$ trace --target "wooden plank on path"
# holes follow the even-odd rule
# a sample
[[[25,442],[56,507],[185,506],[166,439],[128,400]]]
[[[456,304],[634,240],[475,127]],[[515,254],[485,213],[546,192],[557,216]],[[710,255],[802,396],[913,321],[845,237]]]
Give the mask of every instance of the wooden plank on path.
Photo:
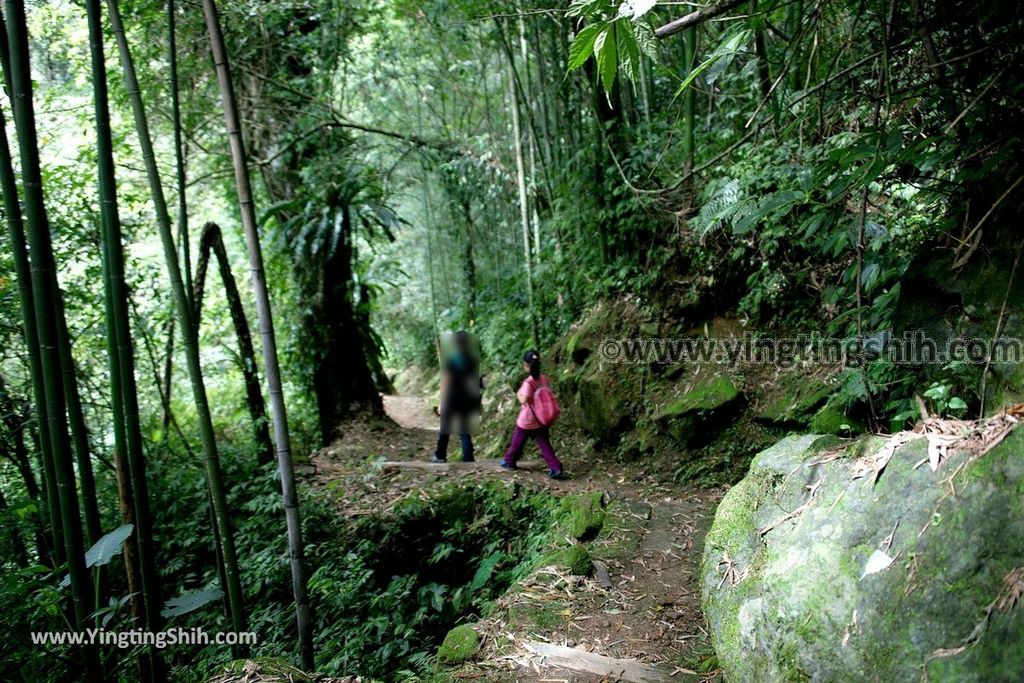
[[[451,461],[444,463],[436,463],[424,460],[394,461],[386,461],[381,464],[382,470],[422,470],[439,472],[452,471],[474,471],[499,470],[498,459],[490,459],[489,460],[472,462]],[[545,464],[537,461],[518,462],[518,469],[532,471],[538,471],[546,469]]]
[[[613,658],[568,647],[535,641],[525,643],[526,648],[532,652],[543,657],[541,664],[609,677],[613,680],[631,683],[672,683],[676,681],[665,667],[643,663],[635,660]]]

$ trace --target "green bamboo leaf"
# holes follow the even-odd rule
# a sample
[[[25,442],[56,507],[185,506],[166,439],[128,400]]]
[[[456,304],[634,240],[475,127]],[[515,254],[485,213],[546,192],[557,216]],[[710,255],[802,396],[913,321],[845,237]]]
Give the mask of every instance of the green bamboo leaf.
[[[470,591],[474,592],[486,584],[498,563],[502,560],[503,554],[501,551],[496,551],[488,557],[481,563],[472,580],[470,586]]]
[[[722,58],[732,58],[749,39],[750,33],[747,29],[734,33],[723,41],[707,59],[689,73],[673,96],[673,100],[684,92],[696,78]]]

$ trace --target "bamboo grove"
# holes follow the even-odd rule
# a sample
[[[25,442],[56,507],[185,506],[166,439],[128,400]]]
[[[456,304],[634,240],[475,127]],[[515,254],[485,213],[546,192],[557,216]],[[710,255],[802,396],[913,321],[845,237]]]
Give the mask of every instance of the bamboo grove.
[[[224,284],[238,296],[216,225],[204,231],[200,276],[193,292],[191,273],[183,278],[179,255],[189,250],[176,244],[132,57],[116,1],[84,3],[88,19],[94,105],[103,295],[110,383],[110,419],[121,528],[104,536],[97,504],[91,449],[82,409],[50,232],[40,169],[25,4],[12,1],[4,6],[3,68],[8,102],[13,104],[21,187],[4,125],[0,125],[0,171],[6,219],[22,307],[22,324],[32,381],[42,485],[37,484],[24,447],[18,456],[27,485],[41,505],[37,519],[37,559],[57,569],[66,567],[70,577],[69,623],[79,633],[101,622],[95,612],[108,601],[112,584],[126,585],[136,626],[154,632],[161,631],[164,603],[155,545],[143,439],[140,431],[136,357],[124,267],[124,244],[119,215],[104,43],[115,39],[129,95],[176,304],[177,326],[186,354],[206,466],[212,526],[228,612],[235,631],[246,630],[246,613],[220,463],[200,365],[197,332],[206,265],[211,250],[217,255]],[[292,558],[301,658],[306,668],[312,668],[312,652],[296,494],[268,303],[260,308],[264,354]],[[236,305],[235,312],[238,337],[250,369],[247,374],[255,430],[268,455],[270,442],[247,322]],[[113,657],[101,657],[97,647],[82,647],[70,668],[95,681],[122,665]],[[141,648],[136,669],[143,680],[166,680],[167,671],[156,648]],[[125,575],[123,581],[104,572],[111,545],[123,550]],[[213,2],[206,7],[215,52],[223,53]],[[226,62],[219,62],[226,103],[233,97]],[[181,202],[179,239],[187,240],[185,202]],[[261,259],[259,242],[249,244],[256,263]],[[267,286],[254,274],[265,303]],[[252,217],[251,199],[240,203]],[[227,121],[237,138],[237,119]],[[238,149],[239,163],[245,168],[244,150]],[[105,15],[112,30],[104,36]]]
[[[374,428],[385,418],[383,394],[433,391],[440,334],[465,329],[478,338],[488,379],[484,397],[502,407],[525,348],[588,360],[573,340],[591,311],[631,309],[651,323],[636,334],[711,334],[703,321],[728,318],[740,332],[793,335],[811,330],[880,341],[897,325],[950,329],[954,323],[918,312],[937,307],[981,338],[1019,321],[1010,292],[1019,285],[1021,160],[1024,6],[1015,1],[723,0],[692,3],[638,0],[3,0],[0,36],[0,188],[5,229],[0,247],[0,546],[7,571],[0,585],[0,625],[12,635],[0,648],[0,676],[193,682],[237,657],[280,656],[307,671],[395,679],[406,672],[426,676],[436,645],[416,629],[450,609],[454,588],[441,583],[420,595],[366,568],[380,537],[356,538],[331,505],[335,490],[306,484],[310,455],[349,442],[348,426]],[[891,363],[845,369],[829,379],[830,402],[876,432],[897,432],[917,418],[924,389],[955,395],[958,418],[982,415],[1011,371],[999,364],[910,367]],[[259,633],[259,644],[202,649],[34,647],[23,627],[28,620],[56,629],[165,630],[179,626]],[[598,436],[580,449],[633,464],[640,455],[608,449]],[[626,418],[603,428],[615,434],[638,426]]]

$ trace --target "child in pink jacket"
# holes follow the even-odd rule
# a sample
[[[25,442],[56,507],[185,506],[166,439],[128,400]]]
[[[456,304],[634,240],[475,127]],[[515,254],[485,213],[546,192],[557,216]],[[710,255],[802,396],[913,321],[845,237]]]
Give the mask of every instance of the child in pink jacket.
[[[516,426],[509,446],[501,461],[500,466],[506,469],[517,469],[516,463],[521,454],[527,437],[534,438],[548,467],[548,477],[555,479],[561,479],[563,475],[563,468],[550,443],[548,427],[541,424],[534,413],[531,398],[539,385],[548,386],[548,378],[540,373],[540,355],[535,349],[526,353],[523,359],[523,368],[528,374],[517,393],[521,408],[516,421]]]

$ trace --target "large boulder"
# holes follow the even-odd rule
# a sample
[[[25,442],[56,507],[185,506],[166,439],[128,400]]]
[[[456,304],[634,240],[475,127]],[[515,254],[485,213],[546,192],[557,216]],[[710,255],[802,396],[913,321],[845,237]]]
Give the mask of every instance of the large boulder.
[[[765,422],[782,425],[807,425],[817,409],[825,403],[831,391],[830,387],[819,378],[807,377],[799,372],[791,372],[784,375],[776,382],[772,383],[777,390],[774,396],[765,401],[757,410],[757,417]]]
[[[885,459],[887,441],[877,436],[852,442],[814,435],[789,436],[756,456],[746,477],[725,495],[706,541],[702,565],[704,605],[719,661],[729,681],[1024,681],[1024,513],[1024,429],[1018,428],[986,454],[952,453],[932,472],[927,439],[917,435],[896,449],[875,482],[874,464]]]
[[[705,378],[671,401],[655,415],[654,420],[663,431],[684,447],[703,441],[729,424],[729,419],[742,400],[742,393],[727,375],[717,375]]]
[[[601,442],[610,440],[629,423],[630,409],[614,390],[618,388],[617,381],[610,379],[605,372],[580,377],[576,383],[575,404],[578,411],[578,420],[584,431]]]

